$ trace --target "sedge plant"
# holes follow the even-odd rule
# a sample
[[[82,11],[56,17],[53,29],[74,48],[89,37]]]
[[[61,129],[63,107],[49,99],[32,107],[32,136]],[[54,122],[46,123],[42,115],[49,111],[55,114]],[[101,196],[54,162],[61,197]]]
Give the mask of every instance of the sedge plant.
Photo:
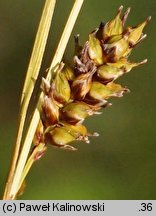
[[[139,66],[147,62],[147,59],[137,63],[129,61],[129,56],[133,50],[147,35],[142,33],[144,28],[151,18],[150,16],[143,22],[137,26],[133,27],[129,26],[125,28],[125,23],[130,11],[130,7],[123,14],[123,5],[119,8],[117,14],[114,19],[105,23],[101,23],[98,28],[89,33],[88,39],[82,47],[79,43],[79,35],[75,36],[75,54],[71,63],[69,65],[61,61],[67,44],[76,20],[84,0],[76,0],[71,11],[53,59],[48,71],[47,77],[42,77],[41,88],[41,93],[37,105],[34,110],[32,118],[23,142],[23,131],[27,110],[34,87],[40,68],[49,31],[55,4],[55,0],[46,0],[35,42],[27,73],[21,99],[21,108],[19,116],[19,125],[14,155],[5,190],[3,199],[16,199],[23,190],[26,177],[33,163],[41,158],[46,152],[48,146],[53,146],[64,150],[77,151],[76,141],[79,140],[89,143],[89,136],[98,136],[98,132],[90,133],[83,123],[86,118],[95,114],[102,114],[103,109],[111,105],[108,98],[115,97],[121,98],[125,92],[129,92],[129,89],[118,84],[116,80],[123,75],[128,73],[135,67]]]

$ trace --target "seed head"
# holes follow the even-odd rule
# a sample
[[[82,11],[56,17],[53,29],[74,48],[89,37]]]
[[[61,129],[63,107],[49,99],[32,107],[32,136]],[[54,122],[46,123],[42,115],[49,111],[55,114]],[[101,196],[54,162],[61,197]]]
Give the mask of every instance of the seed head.
[[[98,136],[98,132],[92,133],[88,132],[87,128],[82,124],[87,117],[96,114],[101,114],[101,109],[111,105],[108,101],[110,97],[122,97],[125,92],[129,92],[128,88],[113,82],[123,75],[129,72],[134,68],[147,62],[146,59],[137,63],[129,61],[128,59],[131,53],[137,44],[144,40],[147,34],[143,34],[143,30],[151,18],[150,16],[142,23],[135,27],[129,27],[125,29],[124,26],[131,8],[128,8],[122,16],[123,5],[118,10],[116,17],[105,24],[101,22],[100,27],[90,33],[89,36],[88,41],[85,42],[84,46],[79,45],[79,36],[75,36],[75,55],[73,59],[73,65],[69,66],[63,63],[60,63],[52,80],[48,82],[43,78],[41,87],[44,94],[42,103],[41,118],[34,139],[34,144],[38,146],[41,143],[45,142],[45,145],[50,144],[66,150],[76,150],[76,148],[72,146],[72,143],[79,140],[89,143],[89,136]]]

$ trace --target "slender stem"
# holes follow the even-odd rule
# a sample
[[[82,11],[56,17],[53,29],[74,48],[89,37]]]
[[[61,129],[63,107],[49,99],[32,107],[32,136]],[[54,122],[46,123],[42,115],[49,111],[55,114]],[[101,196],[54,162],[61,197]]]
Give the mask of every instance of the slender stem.
[[[44,8],[40,22],[37,33],[35,42],[30,61],[27,72],[24,85],[21,99],[21,105],[25,98],[28,98],[27,93],[28,92],[32,89],[38,76],[42,61],[45,48],[47,41],[48,36],[53,15],[54,10],[55,8],[56,0],[46,0]]]
[[[18,191],[20,189],[22,185],[24,180],[28,173],[31,167],[36,160],[40,159],[40,158],[45,152],[47,148],[46,147],[44,143],[40,143],[39,145],[35,147],[33,151],[29,157],[29,159],[28,159],[23,171],[19,185]]]
[[[38,111],[40,107],[40,103],[42,100],[43,95],[42,92],[39,98],[39,101],[35,110],[27,133],[19,159],[15,173],[9,196],[13,199],[15,198],[19,188],[19,184],[23,182],[21,182],[22,175],[26,162],[28,158],[29,153],[34,135],[40,118],[39,111]],[[67,44],[73,28],[84,0],[75,0],[75,2],[71,12],[64,30],[58,46],[56,52],[56,53],[50,66],[50,69],[48,73],[47,77],[48,81],[51,77],[51,69],[54,68],[55,65],[61,61]]]
[[[85,0],[76,0],[74,4],[73,8],[70,14],[65,27],[60,40],[56,51],[53,59],[50,66],[49,70],[51,71],[51,70],[56,64],[60,62],[63,56],[65,48],[66,48],[68,42],[72,31],[74,26],[79,13],[81,8],[84,1]],[[48,80],[50,77],[50,72],[48,75]],[[59,51],[62,50],[62,52]]]
[[[46,0],[43,12],[41,18],[36,37],[33,49],[28,68],[22,93],[21,101],[21,105],[19,117],[19,122],[18,126],[16,142],[13,157],[9,174],[4,194],[4,199],[9,199],[8,194],[10,190],[11,185],[19,154],[21,142],[26,115],[31,96],[35,85],[35,82],[38,76],[42,61],[49,32],[52,18],[55,5],[56,1],[54,0]]]

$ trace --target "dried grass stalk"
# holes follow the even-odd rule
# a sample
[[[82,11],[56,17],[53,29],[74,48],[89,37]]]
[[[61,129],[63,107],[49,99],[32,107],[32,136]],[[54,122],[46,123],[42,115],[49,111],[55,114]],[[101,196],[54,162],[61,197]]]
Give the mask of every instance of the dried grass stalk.
[[[40,102],[43,96],[42,92],[39,98],[39,101],[35,110],[27,132],[23,147],[19,156],[19,158],[15,172],[12,184],[7,197],[9,199],[15,199],[17,194],[24,179],[23,177],[25,176],[28,171],[30,167],[25,169],[25,166],[27,162],[28,157],[32,142],[36,129],[38,123],[40,118],[39,109],[40,111]],[[47,76],[47,80],[50,79],[51,75],[51,68],[53,68],[56,64],[60,62],[62,58],[67,44],[73,28],[84,0],[76,0],[74,4],[70,14],[66,25],[61,38],[53,60],[50,66],[50,68],[49,72]],[[25,85],[25,89],[30,88],[26,83]],[[28,83],[28,81],[25,82]],[[24,97],[21,98],[24,99]]]
[[[46,0],[45,4],[41,18],[37,32],[33,49],[26,75],[26,76],[22,93],[21,99],[21,103],[19,117],[19,123],[17,133],[16,143],[10,170],[7,183],[6,186],[4,195],[4,199],[9,199],[8,195],[14,174],[19,154],[22,137],[25,120],[28,107],[33,90],[38,76],[42,61],[49,32],[53,14],[55,6],[56,0]]]

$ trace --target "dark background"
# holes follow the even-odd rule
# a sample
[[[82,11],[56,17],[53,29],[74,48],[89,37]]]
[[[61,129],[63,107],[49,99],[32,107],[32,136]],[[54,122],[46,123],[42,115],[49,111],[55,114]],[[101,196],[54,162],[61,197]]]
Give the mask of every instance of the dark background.
[[[74,34],[80,33],[82,43],[86,42],[88,33],[98,26],[101,21],[107,21],[113,18],[119,6],[123,3],[125,10],[128,6],[132,6],[132,10],[126,25],[136,25],[151,15],[153,19],[145,30],[148,35],[147,39],[137,47],[131,56],[131,60],[139,61],[146,58],[149,60],[147,64],[136,69],[124,77],[120,78],[119,82],[127,86],[131,89],[131,93],[125,95],[120,99],[113,99],[113,106],[104,110],[103,115],[90,118],[86,122],[90,131],[96,131],[100,133],[100,137],[91,139],[91,143],[89,145],[82,143],[76,144],[79,150],[76,152],[68,152],[49,147],[46,156],[34,165],[27,178],[27,187],[22,199],[156,199],[156,188],[155,184],[156,180],[156,161],[155,157],[156,147],[156,136],[155,127],[156,117],[155,113],[156,107],[156,86],[155,82],[156,78],[156,13],[156,1],[138,0],[115,1],[103,0],[86,0],[82,9],[65,53],[65,58],[68,62],[72,56],[74,47],[73,38]],[[43,0],[24,1],[18,0],[0,0],[0,193],[2,194],[6,177],[8,170],[16,132],[18,114],[20,97],[25,75],[29,60],[35,35],[44,3]],[[42,71],[44,71],[49,65],[53,55],[69,12],[74,1],[70,0],[58,0],[48,43],[44,59]]]

